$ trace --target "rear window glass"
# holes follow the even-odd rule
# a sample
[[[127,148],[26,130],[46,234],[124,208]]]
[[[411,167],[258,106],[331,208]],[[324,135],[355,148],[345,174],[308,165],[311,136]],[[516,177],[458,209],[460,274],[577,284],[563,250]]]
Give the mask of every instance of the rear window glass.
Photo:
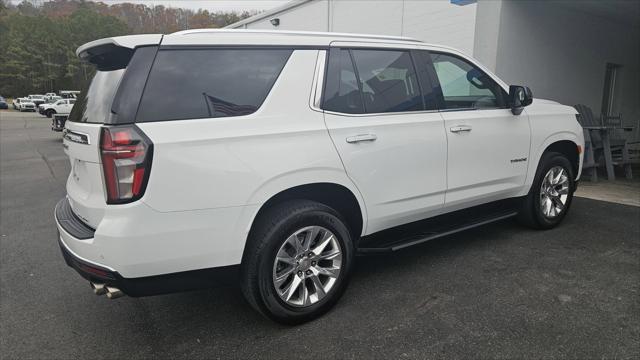
[[[96,71],[95,75],[87,88],[80,93],[69,116],[69,121],[77,122],[96,123],[107,123],[111,113],[111,107],[116,90],[121,79],[125,71],[124,69],[109,71]]]
[[[288,49],[185,49],[159,50],[148,79],[137,115],[136,122],[144,122],[217,117],[241,116],[255,112],[262,104],[292,52]]]

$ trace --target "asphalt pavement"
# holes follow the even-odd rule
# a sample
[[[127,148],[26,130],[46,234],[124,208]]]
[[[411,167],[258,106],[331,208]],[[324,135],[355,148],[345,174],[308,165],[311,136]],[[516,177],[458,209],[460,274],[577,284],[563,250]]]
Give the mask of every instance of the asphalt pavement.
[[[252,311],[236,286],[222,286],[209,290],[142,298],[124,297],[113,301],[93,295],[87,282],[65,265],[57,245],[53,214],[54,204],[65,195],[64,185],[70,168],[61,146],[61,134],[50,131],[50,120],[33,113],[0,112],[0,359],[57,358],[61,359],[168,358],[219,358],[338,359],[455,358],[575,358],[586,359],[617,358],[640,359],[640,208],[580,198],[576,198],[565,222],[553,231],[532,231],[509,220],[475,229],[392,254],[358,258],[355,273],[346,294],[332,311],[316,321],[297,327],[279,326]]]

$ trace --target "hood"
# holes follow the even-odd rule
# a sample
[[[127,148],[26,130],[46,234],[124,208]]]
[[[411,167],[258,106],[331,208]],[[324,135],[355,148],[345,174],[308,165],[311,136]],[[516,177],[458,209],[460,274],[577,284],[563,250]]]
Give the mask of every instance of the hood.
[[[534,101],[542,104],[553,105],[563,105],[558,102],[552,100],[536,98],[534,96]]]
[[[532,113],[543,113],[568,114],[576,114],[578,113],[574,107],[565,105],[553,100],[534,98],[533,102],[530,106],[526,107],[527,112]]]

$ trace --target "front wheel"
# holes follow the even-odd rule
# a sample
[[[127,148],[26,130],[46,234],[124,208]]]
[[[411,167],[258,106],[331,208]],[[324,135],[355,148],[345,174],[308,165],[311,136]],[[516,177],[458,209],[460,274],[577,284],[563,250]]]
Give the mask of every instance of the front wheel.
[[[534,228],[543,229],[549,229],[555,227],[564,219],[571,205],[575,189],[575,180],[571,164],[565,156],[559,153],[552,152],[543,155],[538,168],[531,190],[523,202],[519,215],[519,220],[526,225]]]
[[[275,321],[288,324],[298,324],[314,319],[329,310],[337,301],[344,291],[350,274],[353,261],[353,243],[346,225],[337,212],[323,204],[304,200],[287,201],[269,210],[258,219],[247,243],[242,265],[242,290],[249,303],[257,310]]]
[[[51,110],[47,110],[45,113],[48,118],[52,118],[50,117],[54,116],[52,115],[56,113],[55,110],[50,109]]]

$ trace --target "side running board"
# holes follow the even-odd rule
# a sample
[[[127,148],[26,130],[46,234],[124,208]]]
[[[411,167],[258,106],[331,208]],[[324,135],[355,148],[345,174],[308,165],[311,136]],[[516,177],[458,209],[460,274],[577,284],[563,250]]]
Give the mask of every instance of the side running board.
[[[513,217],[517,214],[517,199],[509,199],[462,210],[390,229],[366,236],[360,239],[358,246],[358,254],[366,254],[395,251],[408,247],[477,227],[494,222]]]

